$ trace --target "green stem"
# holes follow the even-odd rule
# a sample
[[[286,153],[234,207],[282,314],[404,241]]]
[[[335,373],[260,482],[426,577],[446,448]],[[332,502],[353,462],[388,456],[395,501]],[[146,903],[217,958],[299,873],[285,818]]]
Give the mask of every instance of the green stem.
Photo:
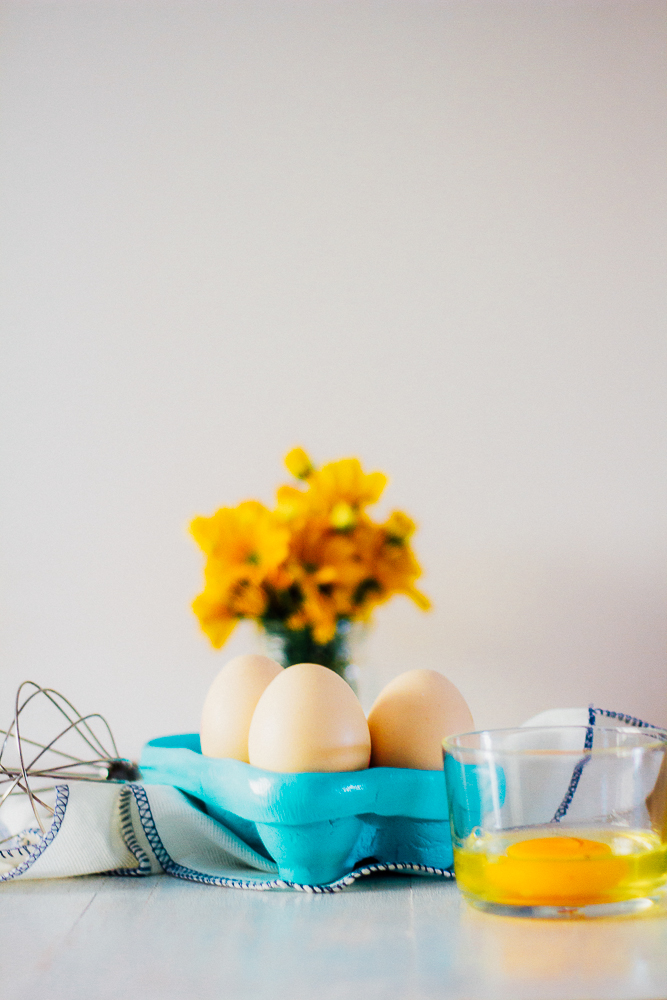
[[[272,652],[284,667],[303,662],[320,664],[332,670],[348,681],[346,673],[350,663],[348,643],[350,624],[347,620],[342,620],[338,623],[335,635],[328,643],[319,643],[314,639],[312,631],[309,627],[299,630],[288,629],[282,621],[266,619],[261,622],[269,638]]]

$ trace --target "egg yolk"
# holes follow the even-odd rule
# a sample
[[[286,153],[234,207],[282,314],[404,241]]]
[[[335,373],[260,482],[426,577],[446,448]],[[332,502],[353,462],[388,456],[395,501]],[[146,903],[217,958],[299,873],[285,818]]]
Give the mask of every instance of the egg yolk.
[[[628,859],[613,855],[610,844],[576,837],[548,837],[521,841],[508,846],[506,854],[487,866],[486,875],[489,883],[509,902],[556,904],[570,902],[595,903],[628,875]]]
[[[575,837],[550,837],[548,838],[536,838],[522,841],[509,845],[506,852],[508,857],[523,860],[537,859],[542,861],[555,860],[563,858],[576,858],[580,859],[592,857],[607,856],[612,854],[611,847],[607,843]]]

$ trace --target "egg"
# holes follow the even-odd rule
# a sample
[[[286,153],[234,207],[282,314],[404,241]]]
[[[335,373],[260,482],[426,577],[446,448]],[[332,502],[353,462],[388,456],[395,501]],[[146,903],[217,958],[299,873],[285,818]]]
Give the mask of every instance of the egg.
[[[370,736],[367,722],[358,699],[348,684],[332,670],[317,664],[303,663],[288,667],[271,681],[259,700],[251,721],[248,743],[250,763],[258,768],[279,772],[319,772],[356,771],[368,767],[370,756]]]
[[[232,758],[248,762],[248,735],[252,717],[260,697],[274,678],[283,672],[283,668],[275,661],[263,655],[241,655],[229,661],[222,669],[213,682],[206,696],[203,708],[200,733],[202,753],[206,756]]]
[[[371,708],[368,717],[372,748],[371,765],[376,766],[434,770],[442,768],[442,740],[449,735],[473,730],[474,726],[470,711],[463,697],[455,686],[436,670],[416,669],[399,675],[384,688]]]

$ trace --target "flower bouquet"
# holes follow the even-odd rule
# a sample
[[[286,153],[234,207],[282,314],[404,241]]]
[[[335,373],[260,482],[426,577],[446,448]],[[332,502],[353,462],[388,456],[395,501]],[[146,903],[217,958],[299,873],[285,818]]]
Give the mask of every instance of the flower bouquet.
[[[272,646],[285,667],[298,662],[315,662],[330,668],[345,677],[349,661],[347,645],[352,622],[368,622],[375,607],[399,593],[408,596],[423,610],[429,610],[429,601],[414,585],[422,571],[409,543],[416,525],[404,512],[394,510],[383,524],[373,520],[366,509],[378,501],[388,479],[382,472],[364,473],[357,458],[342,459],[316,468],[302,448],[294,448],[284,461],[297,484],[279,487],[274,510],[254,500],[244,501],[234,508],[223,507],[210,517],[197,517],[191,522],[190,531],[206,556],[204,588],[192,605],[203,630],[217,649],[223,645],[240,619],[254,619],[273,641]]]

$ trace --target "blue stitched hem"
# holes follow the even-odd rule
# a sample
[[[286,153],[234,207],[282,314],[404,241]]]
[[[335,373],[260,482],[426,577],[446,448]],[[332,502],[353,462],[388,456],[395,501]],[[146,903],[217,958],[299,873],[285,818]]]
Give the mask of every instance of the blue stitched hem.
[[[56,799],[53,819],[49,829],[35,846],[31,847],[29,855],[20,865],[6,873],[0,875],[0,882],[8,881],[21,875],[31,867],[53,841],[61,828],[69,797],[69,785],[57,785],[56,790]]]
[[[130,787],[138,807],[140,819],[147,839],[158,861],[165,872],[174,877],[206,884],[260,891],[282,888],[291,888],[299,891],[316,894],[330,894],[340,891],[362,877],[378,872],[395,871],[412,872],[437,876],[450,880],[454,878],[453,872],[449,869],[406,863],[375,863],[353,871],[333,882],[325,885],[305,884],[296,883],[279,878],[259,881],[207,875],[176,863],[167,852],[158,833],[145,789],[142,785],[132,783]]]

